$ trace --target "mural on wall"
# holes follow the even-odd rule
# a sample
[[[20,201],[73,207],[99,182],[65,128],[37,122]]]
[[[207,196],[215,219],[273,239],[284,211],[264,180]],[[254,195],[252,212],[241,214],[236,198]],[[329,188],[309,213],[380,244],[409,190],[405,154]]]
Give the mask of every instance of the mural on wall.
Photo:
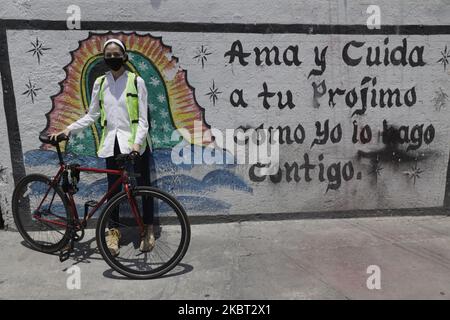
[[[149,21],[147,30],[132,32],[69,31],[61,30],[8,30],[8,38],[29,39],[23,42],[10,42],[10,62],[17,100],[18,122],[21,126],[24,161],[17,161],[12,168],[23,162],[28,171],[46,170],[57,163],[57,155],[51,146],[40,144],[37,140],[39,131],[56,132],[83,116],[88,109],[93,81],[107,70],[102,60],[101,47],[107,37],[118,37],[127,44],[130,59],[126,67],[144,78],[148,91],[148,107],[155,168],[154,184],[176,195],[191,214],[224,214],[332,211],[341,210],[426,207],[443,206],[450,146],[449,70],[448,65],[450,36],[432,27],[405,26],[401,35],[395,27],[369,34],[365,26],[316,27],[273,25],[223,25],[221,30],[214,24],[174,24],[154,25]],[[279,166],[273,174],[259,175],[260,164],[252,163],[236,164],[236,151],[218,142],[210,129],[246,131],[268,129],[267,141],[275,140],[274,130],[279,130]],[[102,167],[105,161],[96,157],[100,128],[98,122],[73,137],[63,148],[67,161]],[[190,147],[190,159],[214,150],[225,162],[213,164],[173,163],[170,152],[179,143],[170,139],[174,129],[184,129],[195,135],[194,122],[201,123],[202,143],[192,141],[192,135],[181,137],[181,141]],[[78,195],[83,198],[96,197],[106,190],[106,177],[91,179],[83,177]],[[112,22],[104,23],[102,30],[125,30]],[[126,30],[139,30],[131,21]]]
[[[171,141],[172,131],[181,128],[185,129],[191,134],[183,138],[189,143],[194,144],[194,121],[201,122],[200,130],[203,138],[200,142],[200,147],[211,146],[213,139],[209,130],[209,126],[204,120],[204,110],[196,101],[194,88],[189,85],[187,78],[187,71],[179,68],[176,57],[172,56],[171,48],[164,44],[161,37],[157,38],[150,35],[139,35],[135,33],[90,33],[88,38],[80,41],[77,49],[71,52],[72,60],[64,69],[67,77],[60,83],[61,92],[51,97],[53,105],[47,115],[47,127],[43,130],[48,133],[58,132],[84,115],[89,107],[93,84],[96,78],[108,70],[103,61],[102,46],[107,39],[113,37],[122,40],[127,47],[129,58],[126,68],[142,77],[146,84],[148,92],[148,114],[154,161],[157,171],[153,184],[168,191],[177,193],[177,197],[187,209],[207,214],[217,209],[226,213],[231,205],[225,201],[209,198],[205,194],[212,193],[220,186],[244,192],[251,193],[252,189],[239,177],[224,168],[211,170],[200,180],[178,172],[182,168],[188,171],[192,166],[173,166],[170,155],[171,150],[179,141]],[[94,124],[75,135],[68,142],[61,143],[61,148],[67,161],[76,161],[96,167],[104,167],[103,159],[97,158],[96,154],[98,149],[101,133],[99,118]],[[44,163],[56,163],[56,154],[52,145],[42,144],[38,150],[32,150],[25,153],[26,166],[35,166]],[[107,179],[103,178],[88,184],[81,181],[78,196],[83,198],[98,197],[104,194],[107,187]],[[30,83],[24,93],[34,101],[38,88]],[[36,39],[34,54],[38,57],[42,56],[43,45]],[[201,60],[203,68],[208,53],[202,49],[201,56],[195,57]],[[218,92],[213,92],[213,96]]]

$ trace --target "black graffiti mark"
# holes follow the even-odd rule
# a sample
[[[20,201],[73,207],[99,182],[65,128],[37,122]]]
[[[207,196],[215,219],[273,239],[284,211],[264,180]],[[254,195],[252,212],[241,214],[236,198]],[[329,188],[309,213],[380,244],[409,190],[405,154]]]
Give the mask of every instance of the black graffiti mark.
[[[193,57],[194,60],[197,60],[197,62],[201,62],[202,68],[203,70],[206,60],[207,62],[207,56],[212,54],[212,53],[208,51],[207,47],[203,45],[201,45],[201,48],[198,48],[196,56]]]
[[[212,87],[209,88],[209,92],[205,94],[209,96],[210,101],[212,101],[214,106],[215,106],[216,101],[218,100],[218,96],[223,92],[217,90],[219,89],[215,87],[215,83],[213,79],[213,83]]]
[[[300,66],[302,63],[299,58],[299,49],[298,45],[289,45],[281,54],[279,49],[276,45],[271,48],[265,47],[261,48],[255,47],[253,50],[255,57],[255,65],[259,66],[263,65],[268,66],[274,65],[278,66],[282,64],[289,66]],[[249,62],[245,59],[251,56],[251,52],[245,52],[243,48],[242,44],[240,40],[235,40],[231,46],[230,50],[224,53],[224,58],[229,57],[228,63],[233,64],[236,58],[242,66],[247,66]]]
[[[380,46],[372,47],[367,47],[365,55],[365,62],[368,67],[382,65],[386,66],[391,65],[396,66],[400,65],[405,66],[409,65],[412,67],[420,67],[425,65],[423,58],[424,46],[416,46],[408,53],[408,45],[407,38],[402,39],[402,45],[397,46],[391,50],[386,46],[389,44],[389,38],[385,38],[384,43],[385,47],[381,48]],[[342,57],[344,62],[348,65],[354,67],[360,64],[364,56],[363,49],[358,49],[365,47],[366,42],[352,41],[346,43],[342,51]]]
[[[418,160],[423,160],[429,157],[432,154],[428,152],[422,152],[419,159],[417,155],[413,155],[406,152],[398,148],[398,144],[390,144],[383,147],[384,148],[374,151],[370,151],[368,152],[360,150],[357,151],[357,156],[360,160],[360,158],[378,159],[379,163],[401,163],[399,162],[405,163],[414,162]]]
[[[26,84],[27,90],[22,93],[22,95],[26,95],[30,97],[33,104],[34,104],[34,97],[38,96],[37,95],[37,91],[42,89],[40,88],[36,88],[36,85],[33,83],[32,85],[30,78],[28,84]]]
[[[446,45],[443,51],[439,52],[441,53],[441,57],[437,62],[442,64],[444,67],[444,71],[446,71],[446,66],[449,64],[450,52],[447,51],[447,45]]]
[[[392,163],[396,164],[405,163],[409,163],[424,160],[434,155],[435,153],[431,151],[422,151],[414,153],[408,152],[411,148],[407,151],[400,149],[400,145],[407,142],[401,132],[406,132],[407,128],[403,126],[399,128],[392,126],[388,127],[385,119],[384,122],[384,130],[382,133],[382,141],[384,145],[382,149],[367,152],[360,150],[357,151],[357,155],[358,159],[367,158],[372,160],[372,165],[379,163]],[[420,136],[414,135],[414,143],[418,143],[414,146],[414,150],[417,150],[422,144]],[[416,130],[421,130],[423,126],[415,126]],[[430,144],[432,140],[427,139]]]
[[[374,177],[375,181],[375,185],[378,181],[378,177],[381,176],[381,171],[384,169],[381,165],[381,163],[388,163],[396,165],[403,163],[414,163],[415,165],[411,167],[408,171],[403,171],[404,174],[409,176],[412,180],[415,186],[416,178],[420,178],[420,176],[423,172],[417,165],[418,161],[422,161],[434,155],[434,152],[429,152],[429,151],[414,155],[411,154],[398,149],[398,144],[392,143],[387,145],[382,149],[370,152],[365,152],[361,150],[358,150],[357,155],[358,159],[365,158],[369,158],[371,167],[369,175]]]
[[[321,153],[318,157],[319,163],[315,164],[311,163],[308,153],[304,153],[304,160],[301,164],[296,161],[290,163],[286,162],[278,169],[277,173],[268,176],[266,175],[259,176],[258,173],[257,168],[262,168],[265,166],[259,163],[253,164],[249,169],[249,177],[252,182],[261,182],[265,181],[267,176],[271,183],[278,184],[285,178],[286,182],[293,182],[297,183],[303,180],[308,183],[314,181],[311,175],[317,173],[317,178],[319,182],[327,182],[326,194],[330,190],[339,190],[343,181],[347,182],[353,179],[355,175],[355,171],[351,160],[343,164],[340,162],[332,163],[327,166],[322,162],[325,156]],[[360,179],[360,173],[358,173],[356,179]],[[318,172],[314,170],[318,167]]]
[[[33,52],[33,56],[35,56],[36,55],[38,60],[38,64],[40,64],[40,57],[44,55],[43,51],[48,50],[52,49],[51,48],[43,47],[43,43],[39,41],[37,37],[36,36],[36,41],[35,43],[31,42],[31,44],[33,47],[33,48],[25,52]]]
[[[381,176],[381,170],[383,170],[382,163],[386,163],[393,164],[397,166],[403,163],[415,163],[415,165],[403,173],[409,176],[415,184],[417,179],[423,172],[417,165],[418,161],[423,161],[437,154],[433,151],[422,151],[413,153],[409,150],[416,150],[422,146],[422,142],[428,144],[432,142],[434,138],[434,127],[431,125],[427,127],[428,134],[423,134],[423,124],[414,126],[410,133],[408,126],[388,126],[387,121],[383,120],[382,142],[384,143],[384,147],[378,150],[367,152],[360,150],[357,151],[357,159],[366,158],[370,159],[371,168],[368,175],[375,177],[375,183],[379,182],[377,177]],[[405,151],[399,148],[401,144],[412,142],[416,145],[408,145]]]
[[[424,141],[428,145],[434,140],[435,134],[435,130],[432,124],[428,125],[424,131],[424,124],[419,125],[419,124],[413,126],[411,130],[409,126],[405,126],[403,125],[398,128],[394,126],[389,126],[386,120],[383,120],[383,125],[382,140],[384,144],[396,145],[397,144],[408,144],[406,151],[415,150],[419,149],[422,145]]]

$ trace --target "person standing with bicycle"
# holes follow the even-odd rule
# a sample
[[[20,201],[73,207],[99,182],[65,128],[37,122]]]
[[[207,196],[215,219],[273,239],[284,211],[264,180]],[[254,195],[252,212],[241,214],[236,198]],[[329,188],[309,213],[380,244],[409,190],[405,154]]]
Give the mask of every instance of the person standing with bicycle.
[[[97,78],[94,84],[88,113],[80,119],[66,127],[63,131],[50,135],[52,140],[62,133],[68,135],[73,132],[78,132],[92,124],[100,117],[102,129],[100,144],[97,153],[99,157],[106,159],[106,169],[118,170],[118,165],[115,158],[118,154],[128,154],[132,152],[139,153],[134,165],[134,170],[141,174],[137,179],[138,186],[150,186],[150,173],[149,162],[151,150],[151,146],[148,140],[147,91],[144,80],[139,76],[125,69],[124,65],[128,59],[126,47],[122,41],[113,38],[106,41],[103,47],[104,60],[110,71]],[[153,228],[153,199],[143,199],[143,221],[145,225],[144,233],[140,245],[140,252],[150,252],[155,246],[155,238]],[[106,237],[108,248],[113,256],[118,256],[120,249],[119,243],[121,236],[119,225],[119,212],[116,212],[109,226],[109,230]],[[108,188],[111,188],[119,176],[108,173]],[[116,194],[122,190],[120,186],[108,197],[108,201]]]

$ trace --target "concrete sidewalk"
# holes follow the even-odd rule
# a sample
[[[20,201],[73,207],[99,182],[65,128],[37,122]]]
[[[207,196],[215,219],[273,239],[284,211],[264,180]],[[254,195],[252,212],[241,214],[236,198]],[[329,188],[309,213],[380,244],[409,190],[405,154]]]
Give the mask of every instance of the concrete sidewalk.
[[[450,216],[424,216],[419,217],[398,217],[310,220],[258,221],[248,222],[193,225],[191,246],[181,265],[164,278],[145,281],[127,280],[110,269],[95,249],[95,241],[88,236],[78,246],[77,257],[60,264],[58,257],[39,253],[24,247],[19,233],[0,231],[0,299],[24,298],[40,299],[44,298],[61,299],[97,298],[106,299],[319,299],[450,299]],[[74,263],[81,268],[81,290],[68,290],[66,286],[68,274],[64,271]],[[379,266],[381,273],[381,290],[368,290],[366,283],[368,277],[367,268],[371,265]]]

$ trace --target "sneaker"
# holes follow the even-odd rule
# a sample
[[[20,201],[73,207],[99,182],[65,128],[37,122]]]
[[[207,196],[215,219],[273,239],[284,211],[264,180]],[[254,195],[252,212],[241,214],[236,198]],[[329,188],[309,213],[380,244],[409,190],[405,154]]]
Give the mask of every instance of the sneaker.
[[[145,232],[144,236],[141,241],[140,248],[139,248],[141,252],[148,252],[152,251],[155,245],[155,239],[153,231],[153,225],[147,225],[144,227],[145,229],[144,233]]]
[[[106,232],[106,240],[107,246],[111,253],[114,257],[118,255],[119,253],[119,241],[121,237],[120,231],[119,230],[115,228],[111,228],[110,230]]]

